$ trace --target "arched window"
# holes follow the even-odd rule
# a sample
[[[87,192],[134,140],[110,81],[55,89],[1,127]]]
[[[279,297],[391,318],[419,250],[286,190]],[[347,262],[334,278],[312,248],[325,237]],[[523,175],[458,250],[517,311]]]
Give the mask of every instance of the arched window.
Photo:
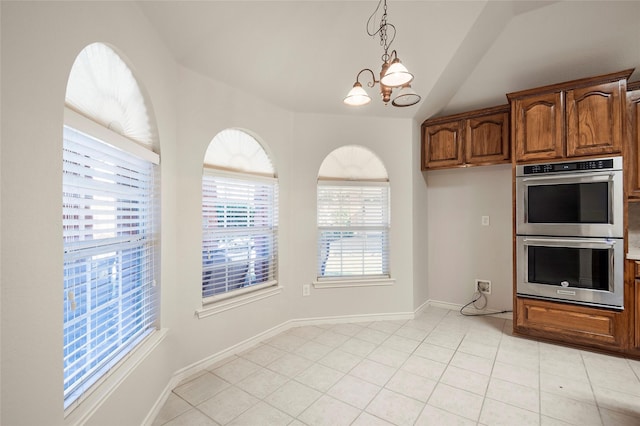
[[[389,217],[389,187],[386,169],[377,156],[367,149],[359,146],[350,145],[336,149],[327,156],[321,165],[318,177],[317,197],[318,251],[317,272],[318,280],[352,279],[365,278],[389,278],[389,263],[388,259],[390,218]]]
[[[62,201],[64,261],[63,299],[64,377],[64,408],[80,400],[85,392],[155,329],[156,309],[155,239],[154,176],[159,157],[150,148],[153,141],[150,121],[142,94],[132,73],[119,56],[103,43],[88,45],[77,57],[70,73],[65,102],[65,124],[63,130],[63,188]]]
[[[268,156],[258,141],[248,133],[237,129],[226,129],[214,137],[205,154],[202,184],[203,237],[202,250],[202,294],[205,304],[277,284],[278,200],[278,186],[275,172]]]

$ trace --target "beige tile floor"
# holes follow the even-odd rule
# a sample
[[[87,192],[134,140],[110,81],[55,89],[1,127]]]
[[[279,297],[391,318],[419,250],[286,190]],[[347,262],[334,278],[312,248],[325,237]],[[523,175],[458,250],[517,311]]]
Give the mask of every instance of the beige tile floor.
[[[544,425],[640,425],[640,361],[609,356],[512,337],[512,321],[493,317],[463,317],[458,312],[430,307],[416,319],[405,321],[385,321],[331,324],[293,328],[186,380],[174,389],[153,425],[331,425],[375,426],[380,425]]]

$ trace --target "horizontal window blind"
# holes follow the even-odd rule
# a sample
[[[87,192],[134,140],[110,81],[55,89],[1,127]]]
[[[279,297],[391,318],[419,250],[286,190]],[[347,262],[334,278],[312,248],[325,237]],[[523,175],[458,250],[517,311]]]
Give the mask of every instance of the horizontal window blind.
[[[105,143],[65,126],[63,148],[63,224],[64,270],[64,396],[66,408],[134,347],[147,334],[155,327],[156,301],[154,287],[153,199],[154,169],[151,163],[130,155]]]
[[[210,170],[204,170],[202,189],[203,233],[202,260],[203,272],[203,299],[230,292],[237,289],[275,281],[277,272],[277,250],[278,246],[277,225],[278,188],[276,179],[264,179],[254,176],[243,177],[220,174]]]
[[[342,183],[321,181],[318,185],[317,200],[318,244],[317,278],[389,277],[388,259],[389,243],[389,188],[387,183],[361,183],[348,182]]]

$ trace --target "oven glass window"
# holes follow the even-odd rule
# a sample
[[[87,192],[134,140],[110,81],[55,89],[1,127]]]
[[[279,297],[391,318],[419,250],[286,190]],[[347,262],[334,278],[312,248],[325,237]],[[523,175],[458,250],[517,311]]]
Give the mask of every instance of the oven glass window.
[[[609,187],[607,182],[591,183],[560,184],[548,185],[532,185],[528,187],[527,214],[527,222],[532,223],[564,223],[605,224],[610,223],[609,212]]]
[[[528,283],[535,283],[562,286],[562,282],[568,282],[568,287],[573,287],[609,291],[610,264],[609,260],[610,254],[609,249],[572,248],[564,247],[527,246],[528,266]]]

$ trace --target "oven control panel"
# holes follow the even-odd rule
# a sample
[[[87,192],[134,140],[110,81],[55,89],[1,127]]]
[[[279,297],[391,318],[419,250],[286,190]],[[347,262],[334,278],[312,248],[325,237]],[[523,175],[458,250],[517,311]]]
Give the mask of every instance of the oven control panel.
[[[565,172],[577,172],[597,170],[610,170],[621,169],[621,157],[614,158],[610,158],[589,160],[569,162],[540,164],[518,166],[522,168],[522,175],[528,175],[552,173]]]

